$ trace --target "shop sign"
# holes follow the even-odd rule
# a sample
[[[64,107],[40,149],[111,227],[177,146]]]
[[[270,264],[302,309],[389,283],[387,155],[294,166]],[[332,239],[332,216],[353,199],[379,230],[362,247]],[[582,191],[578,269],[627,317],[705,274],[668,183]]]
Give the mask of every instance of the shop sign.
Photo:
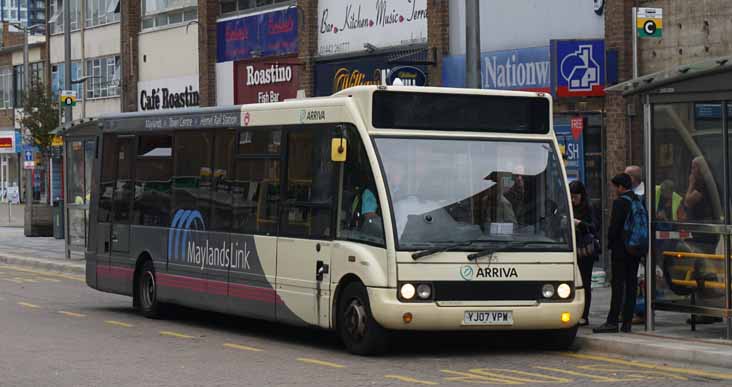
[[[315,76],[315,95],[320,96],[326,96],[350,87],[366,85],[380,85],[383,78],[388,81],[392,81],[398,77],[402,80],[402,85],[422,86],[426,85],[427,75],[426,66],[402,66],[390,64],[388,54],[355,58],[346,60],[320,63],[316,65]]]
[[[277,59],[270,59],[236,62],[234,66],[235,93],[234,98],[235,104],[279,102],[289,98],[295,98],[299,85],[299,62],[296,57]]]
[[[176,78],[172,78],[150,81],[144,81],[138,82],[138,86],[139,98],[138,107],[140,111],[151,111],[193,107],[199,105],[199,98],[198,75]]]
[[[217,62],[225,62],[259,57],[280,56],[298,53],[298,11],[296,7],[289,7],[283,9],[255,15],[217,22]]]
[[[538,47],[486,52],[481,54],[481,69],[482,88],[488,89],[515,90],[545,92],[551,92],[551,71],[549,46],[544,47]],[[443,62],[443,85],[449,87],[465,87],[465,55],[447,56]]]
[[[13,130],[9,130],[7,131],[0,131],[0,153],[5,154],[16,153],[16,132]]]
[[[364,51],[368,47],[382,48],[427,43],[427,0],[319,0],[318,5],[318,54],[322,56]]]
[[[578,127],[583,127],[583,118],[580,117],[571,119],[570,124],[555,124],[554,127],[556,137],[561,149],[563,149],[563,158],[568,180],[571,181],[577,180],[585,182],[584,148],[583,145],[584,140],[582,131],[577,131]],[[578,120],[582,121],[582,124],[576,121]]]
[[[605,49],[604,40],[551,40],[552,86],[555,95],[559,97],[572,97],[605,96]]]

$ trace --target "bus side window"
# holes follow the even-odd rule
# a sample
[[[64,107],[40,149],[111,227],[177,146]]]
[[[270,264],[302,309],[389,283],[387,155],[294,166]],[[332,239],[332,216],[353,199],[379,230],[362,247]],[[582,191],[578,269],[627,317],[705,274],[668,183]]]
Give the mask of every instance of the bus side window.
[[[234,130],[226,129],[215,134],[214,145],[214,160],[212,180],[212,187],[211,230],[216,231],[229,232],[233,230],[232,219],[232,192],[234,180],[233,169],[233,163],[234,159],[233,155],[235,134]]]
[[[339,230],[338,237],[344,239],[365,242],[381,246],[385,245],[382,214],[382,208],[380,204],[370,163],[361,139],[357,131],[352,127],[347,130],[347,161],[341,165],[344,169],[342,185],[341,204],[339,216]]]
[[[167,227],[170,222],[172,163],[172,137],[165,135],[144,135],[139,137],[137,154],[135,166],[135,196],[133,208],[133,219],[132,223],[141,225]]]
[[[295,129],[288,132],[287,161],[287,193],[284,211],[283,228],[283,234],[299,237],[322,239],[331,237],[331,222],[334,174],[333,170],[334,166],[330,156],[330,150],[332,134],[327,127],[319,126],[309,126],[303,129]]]
[[[232,186],[233,208],[232,215],[233,231],[238,233],[272,235],[276,235],[278,230],[280,195],[280,153],[281,130],[270,128],[258,128],[237,133],[237,156],[235,164],[235,179]]]
[[[177,211],[185,210],[198,211],[206,224],[210,224],[211,172],[211,159],[212,135],[208,132],[180,132],[175,134],[174,149],[174,159],[175,164],[172,190],[173,194],[173,217]]]
[[[99,190],[98,194],[99,198],[98,211],[98,222],[103,223],[107,223],[111,222],[112,203],[115,180],[115,168],[116,136],[112,135],[105,135],[103,138],[103,149],[101,155],[101,173]]]

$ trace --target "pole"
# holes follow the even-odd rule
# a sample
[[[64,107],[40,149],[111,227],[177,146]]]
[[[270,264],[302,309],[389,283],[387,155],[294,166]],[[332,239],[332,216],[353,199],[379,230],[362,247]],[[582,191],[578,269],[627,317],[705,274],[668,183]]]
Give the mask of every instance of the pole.
[[[31,170],[27,169],[25,170],[26,182],[26,196],[25,211],[24,232],[25,236],[33,236],[34,234],[32,225],[33,215],[33,195],[32,191],[33,187],[32,182],[33,175]],[[24,31],[24,69],[25,83],[24,81],[25,91],[24,96],[29,95],[29,79],[28,74],[29,70],[29,59],[28,34],[31,32],[28,30],[29,24],[27,20]],[[26,0],[26,4],[28,15],[30,15],[30,0]],[[30,139],[29,143],[32,147],[34,142],[32,136],[28,133]],[[25,155],[25,149],[23,153]]]
[[[466,88],[481,88],[480,63],[480,28],[479,5],[479,0],[466,0],[466,7],[465,5],[466,14]]]
[[[632,7],[632,32],[633,40],[632,38],[633,69],[632,67],[633,75],[633,79],[638,78],[638,32],[636,31],[637,9],[636,7]]]
[[[70,0],[63,0],[64,45],[65,79],[64,83],[65,87],[65,90],[71,90],[72,86],[71,81],[72,81],[71,74],[71,37],[70,14]],[[68,105],[65,107],[64,124],[69,125],[72,120],[72,107]]]
[[[645,152],[645,182],[646,192],[645,196],[646,202],[646,208],[650,209],[653,205],[651,190],[654,183],[651,177],[652,159],[651,128],[652,123],[651,118],[651,111],[650,96],[644,96],[643,111],[644,142]],[[653,257],[653,244],[656,237],[649,232],[648,249],[646,258],[645,275],[645,300],[646,330],[651,331],[655,329],[653,309],[653,304],[655,289],[655,265]],[[651,232],[654,229],[651,226],[651,215],[652,211],[648,211],[648,224]]]

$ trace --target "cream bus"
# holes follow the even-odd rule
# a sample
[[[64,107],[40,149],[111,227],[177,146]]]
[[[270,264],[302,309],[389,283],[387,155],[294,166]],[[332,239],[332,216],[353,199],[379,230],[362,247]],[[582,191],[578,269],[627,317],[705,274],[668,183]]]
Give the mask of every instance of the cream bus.
[[[466,331],[497,330],[541,330],[546,341],[561,347],[573,343],[585,298],[575,260],[569,195],[551,119],[551,96],[539,93],[417,87],[365,86],[348,89],[329,97],[263,104],[114,115],[83,123],[98,136],[85,275],[89,286],[102,291],[132,296],[134,305],[145,316],[155,317],[168,302],[266,320],[335,330],[348,350],[361,355],[385,351],[391,332],[402,330]]]

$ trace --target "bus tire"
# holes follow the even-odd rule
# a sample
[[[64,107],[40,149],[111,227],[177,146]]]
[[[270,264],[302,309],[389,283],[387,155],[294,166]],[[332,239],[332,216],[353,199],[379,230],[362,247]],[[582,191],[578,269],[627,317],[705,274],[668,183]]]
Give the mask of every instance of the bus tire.
[[[349,352],[359,355],[374,355],[382,353],[388,348],[389,335],[388,331],[379,325],[372,316],[367,292],[365,287],[360,282],[351,282],[344,288],[340,297],[337,312],[336,330],[341,341]]]
[[[570,348],[574,342],[578,331],[578,325],[573,327],[564,329],[549,331],[544,338],[544,342],[546,343],[547,349],[554,350],[566,350]]]
[[[141,267],[138,280],[136,282],[135,294],[137,298],[137,307],[141,314],[149,318],[159,318],[161,315],[161,306],[157,299],[157,285],[156,276],[153,263],[151,260],[146,260]]]

